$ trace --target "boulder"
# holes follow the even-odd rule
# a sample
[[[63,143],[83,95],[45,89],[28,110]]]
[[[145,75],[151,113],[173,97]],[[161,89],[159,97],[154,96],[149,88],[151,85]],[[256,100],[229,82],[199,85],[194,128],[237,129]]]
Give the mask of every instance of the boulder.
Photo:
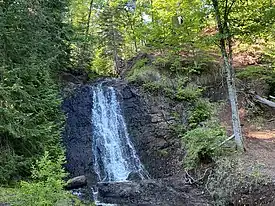
[[[66,189],[70,190],[75,189],[77,189],[83,187],[87,185],[87,178],[83,175],[81,176],[75,177],[67,181]]]
[[[138,172],[132,172],[128,175],[127,180],[130,181],[138,181],[142,180],[142,179]]]

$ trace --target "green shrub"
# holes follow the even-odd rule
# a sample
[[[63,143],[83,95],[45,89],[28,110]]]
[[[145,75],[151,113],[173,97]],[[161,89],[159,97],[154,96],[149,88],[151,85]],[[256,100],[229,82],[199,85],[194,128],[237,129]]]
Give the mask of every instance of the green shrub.
[[[264,66],[250,66],[239,72],[235,75],[239,78],[242,79],[254,80],[255,81],[262,80],[266,82],[269,87],[269,94],[267,95],[275,95],[275,68],[274,64],[272,67],[271,65],[267,66],[266,65]]]
[[[219,156],[220,156],[223,150],[222,148],[218,146],[221,142],[225,140],[226,137],[225,130],[220,127],[221,126],[213,125],[212,127],[208,126],[209,127],[199,127],[195,129],[188,131],[183,135],[182,139],[185,146],[186,146],[187,154],[185,158],[184,162],[186,169],[192,169],[196,167],[201,163],[209,163],[215,159]]]
[[[199,99],[195,104],[193,111],[192,109],[188,118],[188,125],[190,128],[194,128],[198,126],[201,123],[209,119],[210,119],[213,114],[213,112],[212,105],[208,101],[201,99]]]
[[[176,99],[179,100],[193,101],[198,99],[201,96],[203,89],[199,88],[197,85],[193,84],[189,84],[185,87],[181,87],[183,86],[178,87],[176,94]]]
[[[149,83],[144,83],[143,85],[143,89],[146,91],[154,93],[160,91],[161,87],[162,87],[161,84],[160,84],[156,82],[147,82]]]
[[[126,79],[130,82],[135,82],[141,84],[147,83],[150,82],[155,82],[160,80],[161,79],[161,75],[159,73],[156,69],[149,65],[145,65],[141,66],[143,64],[140,64],[145,62],[140,62],[142,63],[138,63],[138,66],[134,66],[131,71],[127,76]]]
[[[182,73],[183,69],[181,61],[181,57],[180,56],[173,53],[168,53],[162,56],[157,56],[154,62],[153,63],[155,66],[163,71],[170,73]]]
[[[26,159],[22,156],[16,154],[13,149],[9,148],[2,148],[1,152],[0,153],[0,181],[0,185],[4,186],[8,183],[11,185],[17,183],[15,182],[23,177],[21,175],[30,176],[31,174],[30,168],[33,162],[35,157]],[[8,180],[12,179],[12,181]],[[19,173],[21,174],[20,176]]]
[[[0,202],[7,202],[11,204],[20,206],[24,205],[33,206],[42,206],[65,205],[73,205],[71,201],[74,201],[75,205],[79,205],[81,203],[76,199],[67,191],[63,190],[65,183],[63,179],[67,175],[62,167],[64,163],[64,156],[60,156],[57,160],[53,161],[50,156],[48,152],[45,152],[44,156],[39,160],[36,163],[32,168],[32,182],[21,181],[18,188],[12,189],[8,189],[5,196],[1,197]],[[1,190],[3,195],[3,187]]]
[[[236,74],[237,77],[241,79],[269,79],[271,74],[272,74],[272,70],[269,68],[262,66],[249,66],[247,67]]]
[[[92,65],[90,69],[92,71],[88,71],[89,73],[89,77],[92,78],[97,75],[94,74],[96,74],[99,76],[114,76],[115,73],[114,68],[113,61],[109,58],[105,56],[103,52],[103,48],[100,48],[95,51],[95,55],[91,63],[91,65]]]

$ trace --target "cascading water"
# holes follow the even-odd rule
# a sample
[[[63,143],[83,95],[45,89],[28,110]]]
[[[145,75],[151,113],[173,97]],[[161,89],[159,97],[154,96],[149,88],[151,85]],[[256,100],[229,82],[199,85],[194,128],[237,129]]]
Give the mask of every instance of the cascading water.
[[[137,154],[129,138],[126,126],[117,97],[115,89],[109,86],[104,86],[102,83],[93,88],[93,107],[92,112],[93,134],[93,151],[94,169],[97,174],[100,181],[126,181],[129,174],[133,172],[138,174],[141,179],[148,178],[148,174],[141,163]]]

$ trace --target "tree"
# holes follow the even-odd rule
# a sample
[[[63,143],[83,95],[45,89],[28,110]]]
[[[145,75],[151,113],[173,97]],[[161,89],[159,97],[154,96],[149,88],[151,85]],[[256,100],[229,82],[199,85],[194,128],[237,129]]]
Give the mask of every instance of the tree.
[[[60,102],[58,86],[55,81],[57,73],[66,66],[68,59],[68,49],[66,41],[66,33],[67,27],[63,20],[67,5],[66,1],[60,0],[49,0],[45,1],[33,0],[25,0],[23,1],[0,1],[0,8],[0,81],[0,114],[1,118],[0,125],[0,184],[16,178],[16,179],[30,175],[30,169],[32,162],[43,154],[45,150],[49,151],[51,156],[56,157],[62,152],[60,137],[63,116],[60,110]]]
[[[233,53],[232,44],[234,37],[238,37],[240,39],[248,39],[248,35],[257,34],[262,34],[268,30],[268,25],[272,25],[274,22],[269,19],[274,19],[274,7],[270,1],[264,0],[243,2],[238,0],[211,0],[218,29],[219,47],[223,58],[224,66],[227,82],[230,104],[231,104],[232,118],[233,129],[235,138],[235,141],[238,148],[243,151],[245,149],[244,146],[238,110],[237,95],[235,81],[235,72],[233,66]]]
[[[244,147],[239,115],[237,101],[237,95],[235,81],[235,76],[234,69],[232,64],[233,60],[232,55],[232,34],[230,33],[229,20],[229,15],[231,11],[232,7],[235,3],[235,0],[233,0],[230,2],[226,1],[224,9],[224,15],[221,14],[221,9],[219,5],[219,0],[212,0],[212,2],[215,13],[218,28],[220,43],[219,41],[219,46],[222,54],[226,76],[228,91],[230,103],[231,104],[232,120],[234,134],[237,147],[241,150],[244,150]]]
[[[123,45],[124,41],[124,37],[123,34],[120,29],[124,24],[124,22],[122,18],[121,19],[121,14],[124,10],[123,5],[119,4],[115,4],[113,5],[109,3],[103,10],[100,15],[100,32],[102,43],[101,45],[104,49],[106,55],[111,57],[113,60],[115,68],[115,72],[119,70],[119,63],[122,52]]]

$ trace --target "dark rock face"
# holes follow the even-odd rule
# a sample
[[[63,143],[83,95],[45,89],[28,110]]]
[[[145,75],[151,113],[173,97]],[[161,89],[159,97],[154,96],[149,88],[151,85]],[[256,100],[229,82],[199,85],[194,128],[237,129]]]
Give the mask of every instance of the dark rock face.
[[[93,168],[92,151],[92,128],[91,115],[93,102],[92,101],[92,95],[90,86],[83,86],[76,88],[73,95],[64,100],[62,107],[66,115],[66,124],[65,129],[63,133],[63,142],[66,149],[66,155],[67,163],[65,166],[68,171],[72,177],[83,175],[85,175],[90,181],[95,179]]]
[[[136,149],[141,161],[145,166],[152,178],[159,178],[171,176],[179,174],[182,170],[182,160],[184,153],[179,139],[173,135],[171,127],[176,121],[172,114],[179,113],[181,117],[185,115],[182,103],[176,103],[161,95],[151,96],[136,89],[136,87],[127,85],[123,80],[108,80],[105,84],[116,88],[123,113],[127,126],[130,137]],[[74,94],[64,100],[63,105],[63,109],[67,117],[66,125],[63,137],[66,150],[67,163],[66,166],[72,177],[84,175],[88,178],[88,183],[94,184],[97,180],[93,170],[92,147],[92,122],[91,118],[93,102],[92,97],[92,85],[85,85],[79,86],[75,89]]]
[[[180,174],[183,168],[182,161],[184,155],[184,151],[182,148],[180,140],[173,134],[172,127],[174,123],[179,122],[173,115],[178,114],[182,120],[185,115],[184,105],[181,103],[174,102],[160,94],[155,96],[151,96],[125,84],[123,84],[118,87],[118,91],[120,92],[122,100],[121,101],[125,119],[127,124],[128,131],[142,162],[150,174],[152,178],[161,178]]]
[[[129,135],[138,154],[142,162],[149,173],[152,179],[180,176],[183,171],[182,161],[184,154],[180,140],[173,133],[171,126],[179,122],[184,122],[186,114],[184,104],[173,101],[160,94],[152,96],[138,89],[138,87],[128,85],[123,80],[110,80],[103,84],[115,87],[117,92],[117,96],[127,125]],[[95,186],[98,181],[97,176],[93,171],[92,144],[92,108],[93,104],[92,85],[83,85],[74,87],[74,94],[65,99],[63,103],[63,109],[67,117],[65,130],[63,136],[67,160],[66,168],[70,173],[71,177],[83,175],[87,178],[87,185],[86,189],[89,199],[92,199],[90,188]],[[133,182],[105,183],[99,183],[99,201],[106,203],[116,203],[120,205],[187,205],[206,205],[205,198],[201,197],[201,191],[193,186],[187,185],[180,179],[142,180],[135,174],[129,174],[128,180]],[[177,119],[173,114],[177,114]]]
[[[139,205],[154,206],[158,205],[159,206],[205,206],[210,205],[207,198],[201,190],[193,186],[188,185],[184,183],[183,179],[160,179],[158,180],[145,180],[137,182],[120,182],[98,183],[98,195],[99,201],[107,203],[116,204],[123,206],[135,206]]]

